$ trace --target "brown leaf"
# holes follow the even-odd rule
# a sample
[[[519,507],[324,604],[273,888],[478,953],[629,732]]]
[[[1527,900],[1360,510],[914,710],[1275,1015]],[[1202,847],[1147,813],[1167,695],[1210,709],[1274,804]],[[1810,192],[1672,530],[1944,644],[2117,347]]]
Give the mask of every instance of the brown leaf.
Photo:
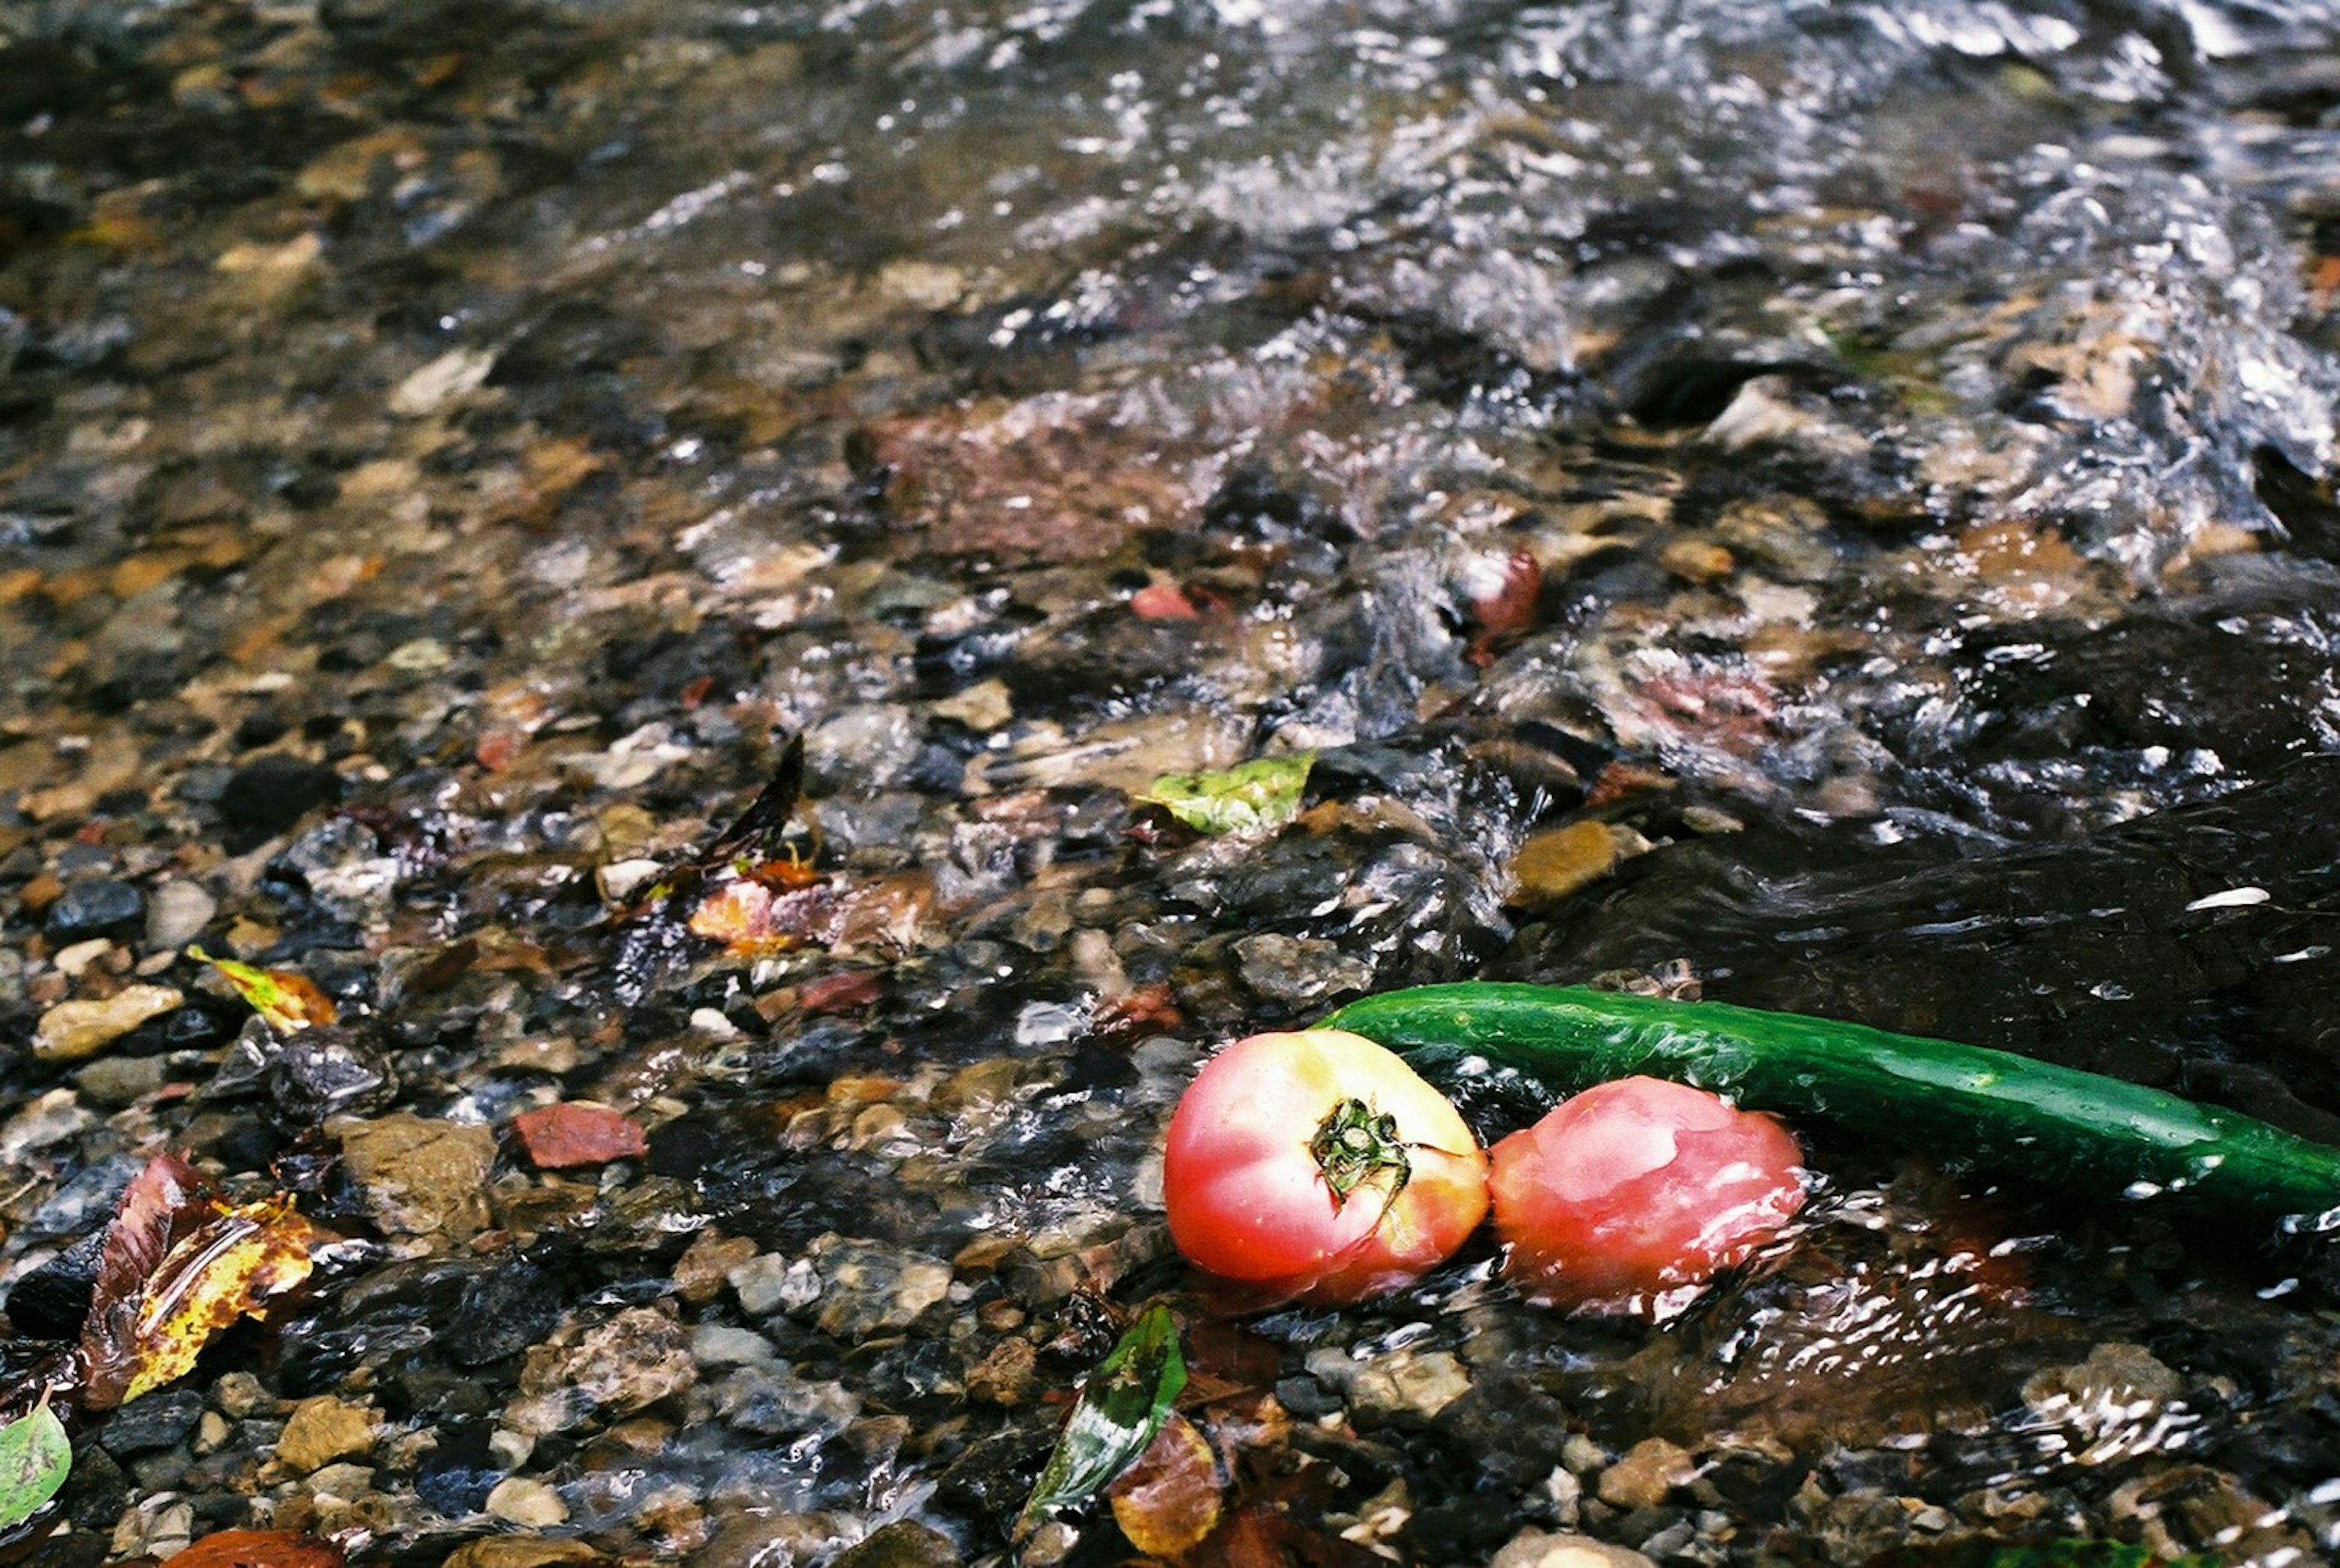
[[[132,1374],[136,1319],[148,1285],[173,1247],[222,1211],[208,1182],[181,1156],[168,1152],[154,1156],[130,1184],[106,1236],[81,1347],[89,1387],[87,1403],[100,1409],[118,1404]]]
[[[344,1568],[345,1559],[342,1551],[332,1543],[293,1532],[233,1529],[210,1535],[166,1559],[162,1568]]]
[[[1148,1555],[1175,1557],[1195,1548],[1219,1524],[1225,1485],[1210,1443],[1194,1423],[1173,1412],[1145,1451],[1113,1482],[1107,1492],[1115,1522],[1134,1547]]]
[[[522,1112],[512,1120],[511,1127],[532,1164],[540,1169],[563,1169],[600,1165],[645,1155],[648,1147],[642,1128],[620,1112],[600,1106],[583,1103],[560,1103]]]
[[[108,1237],[81,1346],[86,1406],[101,1410],[132,1400],[187,1373],[210,1340],[242,1315],[257,1314],[268,1299],[304,1281],[311,1269],[310,1249],[332,1237],[295,1211],[288,1196],[233,1207],[222,1204],[203,1179],[178,1155],[157,1156],[133,1183]]]

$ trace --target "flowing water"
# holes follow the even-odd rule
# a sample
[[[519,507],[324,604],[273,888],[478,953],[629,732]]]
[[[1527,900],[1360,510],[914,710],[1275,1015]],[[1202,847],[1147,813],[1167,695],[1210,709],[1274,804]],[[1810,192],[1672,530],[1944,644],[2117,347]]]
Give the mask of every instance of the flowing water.
[[[1571,1528],[1671,1563],[1865,1563],[1988,1541],[2086,1536],[2278,1566],[2340,1557],[2340,1276],[2325,1245],[1978,1175],[1886,1129],[1805,1129],[1820,1188],[1794,1236],[1663,1327],[1557,1316],[1515,1299],[1483,1240],[1415,1291],[1372,1305],[1220,1319],[1167,1247],[1156,1148],[1171,1104],[1213,1044],[1383,987],[1481,976],[1661,987],[1998,1046],[2195,1095],[2339,1143],[2340,760],[2340,7],[2302,2],[1327,0],[31,1],[0,14],[0,987],[7,1282],[45,1281],[155,1149],[188,1147],[238,1190],[289,1186],[358,1244],[276,1331],[238,1330],[190,1380],[181,1426],[93,1423],[47,1562],[94,1565],[239,1523],[331,1534],[363,1563],[433,1563],[488,1535],[550,1535],[635,1562],[997,1562],[1073,1386],[1145,1300],[1173,1300],[1231,1481],[1204,1562],[1483,1563],[1524,1531]],[[760,952],[719,952],[649,895],[764,784],[790,734],[805,741],[792,891]],[[1161,773],[1314,751],[1304,817],[1264,837],[1197,839],[1133,801]],[[189,940],[309,974],[343,1004],[335,1030],[255,1044],[180,953]],[[359,1151],[406,1115],[502,1135],[455,1201],[419,1217],[383,1194],[425,1174]],[[592,1169],[535,1171],[511,1118],[560,1099],[614,1106],[648,1131],[647,1152]],[[77,1057],[29,1044],[50,1009],[153,981],[195,1000]],[[373,1436],[312,1466],[268,1457],[297,1399],[366,1405]],[[1030,1560],[1122,1561],[1130,1549],[1100,1509],[1046,1534]],[[1562,867],[1517,857],[1539,833],[1589,822]],[[1492,1093],[1470,1104],[1491,1135],[1533,1107]]]

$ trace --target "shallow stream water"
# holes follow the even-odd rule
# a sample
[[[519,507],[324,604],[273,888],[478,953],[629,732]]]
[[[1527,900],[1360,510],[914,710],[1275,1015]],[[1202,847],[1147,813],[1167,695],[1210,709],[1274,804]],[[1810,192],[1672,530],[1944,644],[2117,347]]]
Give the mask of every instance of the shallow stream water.
[[[88,1421],[43,1563],[132,1562],[227,1526],[307,1531],[365,1563],[996,1563],[1076,1385],[1147,1300],[1174,1304],[1227,1480],[1202,1563],[1532,1563],[1552,1531],[1678,1563],[1859,1563],[2076,1536],[2276,1566],[2340,1558],[2340,1273],[2325,1242],[1979,1175],[1888,1129],[1803,1128],[1819,1190],[1793,1237],[1666,1325],[1564,1317],[1518,1301],[1483,1239],[1414,1291],[1367,1306],[1222,1317],[1168,1247],[1156,1148],[1175,1096],[1215,1043],[1395,986],[1484,976],[1661,988],[1975,1041],[2180,1091],[2340,1143],[2340,6],[2307,4],[1052,0],[754,5],[614,0],[35,0],[0,11],[0,1255],[15,1366],[73,1325],[71,1256],[151,1154],[183,1147],[241,1197],[287,1188],[350,1243],[274,1324],[239,1326],[174,1388]],[[787,906],[753,953],[696,938],[660,894],[780,767],[789,736],[805,747]],[[1304,815],[1265,835],[1200,839],[1133,799],[1162,774],[1313,750]],[[331,1028],[256,1037],[188,945],[306,974],[342,1005]],[[512,1118],[574,1100],[623,1111],[647,1143],[613,1162],[541,1169]],[[45,1045],[44,1019],[148,986],[179,997],[74,1054]],[[1026,1561],[1124,1562],[1133,1550],[1101,1508],[1027,1543]],[[1469,1108],[1493,1135],[1534,1107],[1484,1093]]]

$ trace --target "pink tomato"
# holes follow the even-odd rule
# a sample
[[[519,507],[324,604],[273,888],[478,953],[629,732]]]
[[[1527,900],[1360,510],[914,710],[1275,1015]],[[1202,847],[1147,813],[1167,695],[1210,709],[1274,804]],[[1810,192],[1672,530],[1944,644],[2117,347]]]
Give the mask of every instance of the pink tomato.
[[[1344,1303],[1409,1284],[1456,1251],[1487,1213],[1486,1157],[1453,1106],[1393,1052],[1353,1033],[1320,1029],[1257,1035],[1234,1044],[1207,1062],[1174,1112],[1165,1151],[1165,1193],[1172,1237],[1181,1252],[1199,1267],[1275,1298]]]
[[[1770,1116],[1740,1112],[1712,1093],[1644,1076],[1596,1085],[1492,1147],[1491,1184],[1495,1226],[1508,1248],[1505,1271],[1534,1298],[1552,1305],[1665,1316],[1685,1305],[1715,1273],[1743,1260],[1778,1233],[1804,1200],[1800,1149],[1792,1135]]]

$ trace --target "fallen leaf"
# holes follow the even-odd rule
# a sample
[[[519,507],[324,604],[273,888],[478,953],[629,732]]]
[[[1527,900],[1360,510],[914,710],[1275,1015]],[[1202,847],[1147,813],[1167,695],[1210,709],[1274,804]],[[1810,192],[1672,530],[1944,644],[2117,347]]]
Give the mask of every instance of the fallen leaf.
[[[72,1458],[70,1439],[57,1415],[49,1408],[45,1390],[40,1403],[27,1414],[0,1428],[0,1530],[13,1529],[39,1512],[62,1487],[70,1472]]]
[[[233,1529],[209,1535],[166,1559],[161,1568],[343,1568],[346,1561],[341,1549],[326,1542],[294,1532]]]
[[[187,953],[214,968],[272,1027],[286,1032],[332,1024],[337,1017],[336,1006],[313,982],[292,971],[263,969],[231,959],[214,958],[197,946],[189,945]]]
[[[233,1207],[222,1204],[205,1181],[177,1155],[157,1156],[132,1184],[107,1238],[81,1344],[84,1404],[94,1410],[113,1407],[172,1382],[190,1370],[209,1341],[242,1315],[256,1315],[268,1300],[308,1278],[312,1248],[334,1237],[296,1212],[288,1195]]]
[[[1211,835],[1264,830],[1295,816],[1315,753],[1304,752],[1287,757],[1254,759],[1225,770],[1165,776],[1155,779],[1149,790],[1135,797],[1139,802],[1160,806],[1184,825]]]
[[[1086,1505],[1150,1445],[1161,1430],[1186,1378],[1175,1318],[1166,1307],[1157,1304],[1143,1313],[1086,1381],[1064,1429],[1018,1520],[1018,1534],[1028,1533],[1051,1514]]]
[[[1209,1439],[1191,1422],[1173,1413],[1144,1453],[1106,1490],[1115,1522],[1134,1548],[1150,1556],[1175,1557],[1195,1548],[1215,1528],[1221,1516],[1225,1484]]]
[[[1472,600],[1472,610],[1481,629],[1469,644],[1468,656],[1472,663],[1483,667],[1493,660],[1495,643],[1506,635],[1532,626],[1542,589],[1543,574],[1535,555],[1523,549],[1514,551],[1506,561],[1501,583],[1492,593]]]
[[[149,1285],[134,1323],[132,1345],[136,1360],[121,1398],[124,1403],[176,1380],[190,1371],[209,1342],[242,1316],[260,1315],[268,1300],[306,1281],[312,1270],[311,1248],[333,1237],[294,1211],[290,1196],[283,1196],[227,1210],[173,1248]]]
[[[532,1164],[540,1169],[564,1169],[601,1165],[617,1160],[638,1157],[648,1152],[642,1127],[617,1110],[585,1103],[560,1103],[526,1111],[514,1117],[511,1127]]]

